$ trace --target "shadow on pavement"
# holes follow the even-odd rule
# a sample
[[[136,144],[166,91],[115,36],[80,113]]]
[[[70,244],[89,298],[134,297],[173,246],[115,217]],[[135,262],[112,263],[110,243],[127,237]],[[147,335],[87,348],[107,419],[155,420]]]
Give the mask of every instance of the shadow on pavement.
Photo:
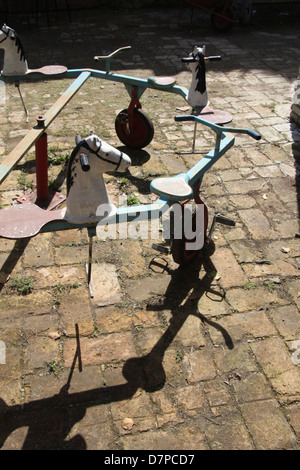
[[[134,395],[139,388],[149,392],[154,392],[161,389],[165,385],[166,377],[162,363],[164,355],[189,315],[195,315],[202,323],[207,323],[221,332],[229,349],[233,349],[233,343],[229,333],[216,322],[210,320],[197,311],[197,302],[187,300],[184,305],[180,305],[191,290],[197,290],[197,300],[208,293],[214,293],[217,301],[223,300],[223,294],[214,290],[211,285],[213,279],[210,274],[214,268],[208,256],[203,255],[203,264],[205,271],[204,277],[200,280],[199,273],[201,266],[201,260],[196,260],[188,272],[180,268],[171,272],[171,281],[164,296],[165,300],[163,305],[157,306],[149,305],[150,309],[170,308],[172,315],[169,326],[161,337],[148,354],[141,357],[134,357],[127,360],[123,366],[122,373],[127,382],[116,386],[101,387],[78,393],[68,394],[73,374],[77,363],[80,372],[82,369],[80,347],[80,337],[78,327],[76,333],[77,347],[67,381],[58,394],[48,398],[29,402],[22,406],[7,406],[5,402],[0,399],[0,448],[2,448],[7,438],[17,429],[27,427],[28,432],[21,450],[37,450],[58,449],[83,450],[87,448],[85,441],[79,433],[71,439],[66,438],[75,424],[83,419],[88,408],[119,401],[129,399]],[[178,290],[178,283],[182,287]]]

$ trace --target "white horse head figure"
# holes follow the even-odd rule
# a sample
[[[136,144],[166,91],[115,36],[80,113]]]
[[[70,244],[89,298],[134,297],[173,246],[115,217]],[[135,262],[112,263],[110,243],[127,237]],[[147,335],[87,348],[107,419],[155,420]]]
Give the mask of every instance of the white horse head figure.
[[[103,141],[97,136],[93,134],[77,144],[71,155],[68,163],[67,180],[67,197],[66,204],[67,206],[64,218],[69,221],[75,223],[80,223],[95,222],[111,216],[115,215],[117,208],[111,203],[103,177],[103,172],[114,171],[125,171],[131,164],[131,160],[127,155]]]
[[[186,63],[187,67],[192,73],[192,81],[190,86],[188,95],[187,100],[190,105],[194,108],[203,108],[209,104],[207,92],[206,87],[206,81],[205,58],[205,46],[201,47],[195,46],[193,52],[187,58],[183,58],[182,61]]]
[[[25,57],[25,53],[20,39],[16,32],[11,28],[4,24],[0,30],[0,49],[4,49],[4,62],[3,66],[2,75],[11,75],[9,76],[18,75],[22,75],[28,72],[28,66],[27,61]]]

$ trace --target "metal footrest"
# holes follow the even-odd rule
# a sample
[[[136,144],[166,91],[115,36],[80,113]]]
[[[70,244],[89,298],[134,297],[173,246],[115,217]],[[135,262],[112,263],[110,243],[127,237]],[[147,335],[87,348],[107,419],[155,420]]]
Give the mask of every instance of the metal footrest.
[[[218,223],[223,224],[221,225],[235,226],[235,221],[226,217],[222,216],[218,214],[219,215],[215,215],[215,222]]]
[[[166,246],[156,244],[152,244],[152,248],[157,251],[165,254],[170,254],[171,252],[170,248],[164,247]]]
[[[215,214],[213,220],[207,239],[210,240],[214,230],[216,222],[217,223],[219,223],[223,225],[231,226],[235,226],[235,221],[232,220],[219,214]]]

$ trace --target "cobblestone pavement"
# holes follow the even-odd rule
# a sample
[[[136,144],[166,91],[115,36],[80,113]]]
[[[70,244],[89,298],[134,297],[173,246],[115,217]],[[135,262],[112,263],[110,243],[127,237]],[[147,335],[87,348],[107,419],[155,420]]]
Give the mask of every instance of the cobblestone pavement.
[[[106,54],[121,46],[132,45],[132,51],[119,55],[113,63],[113,71],[139,77],[168,75],[175,76],[179,85],[188,87],[191,75],[180,61],[197,45],[205,44],[209,55],[222,55],[222,61],[207,64],[207,85],[211,106],[232,113],[232,126],[253,128],[262,134],[259,143],[245,136],[236,136],[236,145],[205,175],[202,194],[210,215],[219,212],[235,220],[235,227],[217,226],[211,249],[188,269],[181,269],[166,255],[167,269],[155,273],[149,264],[156,254],[151,247],[153,240],[135,239],[95,240],[93,276],[94,299],[89,299],[84,263],[88,256],[87,232],[78,230],[43,234],[29,240],[13,241],[0,239],[0,334],[1,346],[0,445],[2,449],[192,450],[217,449],[300,449],[300,309],[297,161],[299,150],[300,130],[289,120],[293,89],[299,66],[299,22],[293,10],[259,7],[250,25],[236,25],[227,35],[212,31],[207,16],[196,10],[191,24],[189,9],[146,9],[117,12],[100,9],[72,12],[72,23],[63,12],[47,26],[42,15],[38,24],[21,15],[9,23],[21,36],[30,68],[57,63],[73,68],[95,68],[94,55]],[[154,122],[154,140],[142,151],[129,152],[134,163],[126,175],[108,174],[106,180],[113,200],[133,194],[143,204],[153,200],[148,183],[155,176],[176,174],[191,167],[202,155],[182,153],[192,149],[193,124],[174,122],[175,114],[188,113],[180,96],[149,90],[141,98],[143,108]],[[49,150],[49,181],[64,194],[66,170],[64,162],[73,148],[75,134],[87,135],[91,130],[114,145],[121,146],[114,129],[115,113],[128,106],[129,98],[123,84],[89,79],[48,130]],[[21,83],[21,91],[30,114],[27,124],[18,91],[13,84],[6,84],[0,121],[0,151],[2,160],[35,124],[35,116],[46,111],[67,87],[70,81],[64,80]],[[35,159],[32,150],[1,185],[1,205],[10,204],[35,184]],[[210,149],[213,135],[199,125],[195,149]]]

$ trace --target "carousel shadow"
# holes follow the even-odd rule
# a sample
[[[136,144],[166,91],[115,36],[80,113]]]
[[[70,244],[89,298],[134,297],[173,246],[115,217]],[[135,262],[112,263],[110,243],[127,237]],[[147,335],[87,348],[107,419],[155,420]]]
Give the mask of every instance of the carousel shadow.
[[[69,393],[73,373],[77,363],[80,372],[82,370],[79,329],[76,327],[77,346],[67,381],[57,394],[48,398],[29,402],[22,406],[7,406],[4,400],[0,400],[0,449],[8,438],[16,429],[27,427],[28,431],[21,450],[45,450],[52,449],[87,450],[87,445],[83,437],[79,433],[71,439],[67,439],[72,427],[83,419],[88,408],[125,400],[131,399],[139,388],[149,392],[160,390],[165,384],[166,376],[163,366],[164,354],[182,327],[189,315],[195,315],[199,320],[219,329],[223,334],[228,348],[232,348],[233,344],[229,334],[215,322],[208,320],[197,311],[197,305],[187,301],[182,307],[180,304],[190,291],[197,288],[198,299],[207,292],[215,292],[211,286],[212,280],[209,274],[212,268],[207,259],[203,265],[209,270],[201,280],[199,280],[199,270],[202,262],[198,259],[187,271],[180,268],[170,272],[171,280],[164,297],[164,301],[160,306],[149,303],[148,309],[170,308],[172,313],[169,326],[148,354],[138,357],[132,357],[125,362],[122,372],[127,383],[111,386],[101,387],[78,393]],[[217,293],[216,297],[219,302],[223,299],[223,293]]]

